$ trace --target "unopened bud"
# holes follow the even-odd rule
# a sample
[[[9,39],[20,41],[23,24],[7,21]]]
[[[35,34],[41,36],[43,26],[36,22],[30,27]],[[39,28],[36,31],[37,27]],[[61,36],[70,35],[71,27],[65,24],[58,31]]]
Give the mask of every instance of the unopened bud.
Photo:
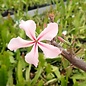
[[[63,43],[66,43],[68,45],[72,45],[61,37],[59,36],[58,35],[58,40]]]
[[[64,43],[65,41],[62,37],[58,36],[58,39],[59,41]]]

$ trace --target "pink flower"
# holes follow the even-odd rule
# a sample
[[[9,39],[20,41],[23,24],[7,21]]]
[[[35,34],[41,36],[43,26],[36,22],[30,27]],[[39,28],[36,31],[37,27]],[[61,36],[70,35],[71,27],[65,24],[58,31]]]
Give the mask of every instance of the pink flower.
[[[41,42],[44,40],[51,40],[56,36],[58,31],[58,27],[57,23],[52,23],[48,24],[48,26],[41,32],[37,38],[36,38],[35,34],[36,26],[35,22],[33,20],[29,20],[25,21],[22,20],[20,23],[19,27],[23,29],[28,37],[32,40],[31,41],[27,40],[25,40],[19,37],[15,38],[12,38],[9,43],[8,45],[8,49],[13,50],[17,50],[18,48],[29,47],[33,45],[32,50],[28,53],[27,53],[25,57],[25,61],[30,64],[33,64],[36,68],[37,66],[39,61],[38,58],[38,46],[41,48],[45,56],[45,57],[52,58],[56,57],[57,56],[61,53],[60,49],[52,45]]]

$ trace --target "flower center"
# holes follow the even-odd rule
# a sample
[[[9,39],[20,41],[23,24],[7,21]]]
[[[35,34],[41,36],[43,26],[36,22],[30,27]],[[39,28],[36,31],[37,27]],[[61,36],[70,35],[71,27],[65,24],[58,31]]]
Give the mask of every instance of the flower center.
[[[36,45],[38,42],[38,40],[35,40]]]

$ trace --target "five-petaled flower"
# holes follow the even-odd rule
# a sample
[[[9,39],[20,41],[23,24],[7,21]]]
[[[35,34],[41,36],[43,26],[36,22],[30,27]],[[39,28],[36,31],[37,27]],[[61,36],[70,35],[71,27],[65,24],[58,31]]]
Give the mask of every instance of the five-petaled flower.
[[[20,28],[24,30],[26,34],[31,40],[32,41],[26,40],[25,40],[19,37],[15,38],[12,38],[9,43],[8,45],[8,49],[13,50],[17,50],[18,48],[29,47],[33,45],[32,50],[28,53],[27,53],[25,57],[25,61],[30,64],[33,64],[36,68],[37,66],[39,61],[38,58],[38,46],[41,48],[45,56],[45,57],[52,58],[56,57],[57,56],[61,53],[60,49],[52,45],[41,42],[44,40],[48,40],[50,41],[57,35],[58,31],[58,24],[56,23],[49,23],[45,29],[41,32],[37,38],[36,38],[35,34],[36,26],[35,22],[32,20],[26,20],[28,21],[21,20],[20,24],[19,25]]]

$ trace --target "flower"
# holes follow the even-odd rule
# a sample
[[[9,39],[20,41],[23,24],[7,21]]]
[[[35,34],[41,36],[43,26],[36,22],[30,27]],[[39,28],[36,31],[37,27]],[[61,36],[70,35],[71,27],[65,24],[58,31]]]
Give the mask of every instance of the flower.
[[[57,23],[49,23],[45,29],[41,32],[37,38],[36,38],[35,34],[36,26],[35,22],[32,20],[26,20],[28,21],[21,20],[21,23],[20,21],[19,27],[24,30],[26,34],[31,40],[32,41],[26,40],[25,40],[19,37],[15,38],[12,38],[9,43],[8,46],[8,50],[9,48],[12,52],[12,50],[16,50],[20,48],[27,47],[29,47],[33,45],[32,50],[28,53],[27,53],[25,57],[25,61],[30,64],[33,64],[36,68],[37,66],[39,61],[38,58],[38,46],[41,48],[46,58],[48,57],[49,58],[53,58],[57,56],[61,53],[60,49],[52,45],[41,42],[44,40],[51,40],[56,36],[58,31],[58,27]]]

